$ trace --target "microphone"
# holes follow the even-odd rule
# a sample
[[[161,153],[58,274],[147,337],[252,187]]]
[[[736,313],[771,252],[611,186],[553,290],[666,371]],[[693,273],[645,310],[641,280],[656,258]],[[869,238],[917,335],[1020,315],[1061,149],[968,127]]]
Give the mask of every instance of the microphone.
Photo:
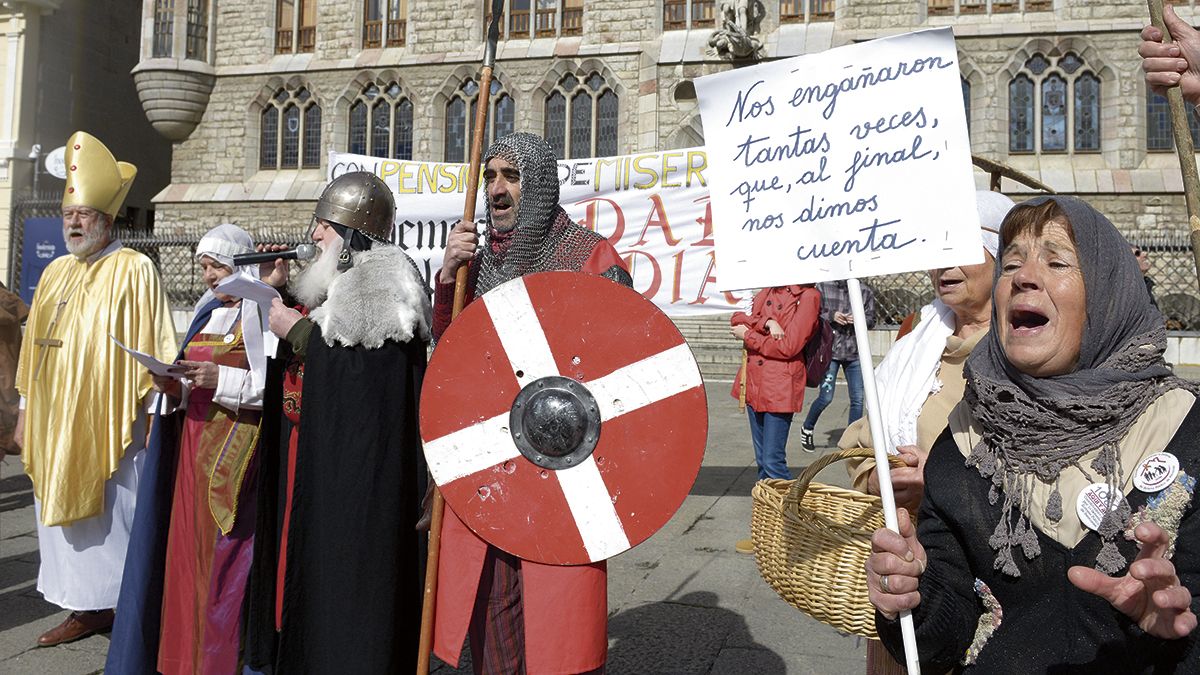
[[[314,257],[316,253],[316,246],[312,244],[299,244],[295,248],[275,251],[267,251],[236,255],[232,258],[234,266],[242,266],[273,261],[279,259],[290,260],[288,259],[308,260]]]

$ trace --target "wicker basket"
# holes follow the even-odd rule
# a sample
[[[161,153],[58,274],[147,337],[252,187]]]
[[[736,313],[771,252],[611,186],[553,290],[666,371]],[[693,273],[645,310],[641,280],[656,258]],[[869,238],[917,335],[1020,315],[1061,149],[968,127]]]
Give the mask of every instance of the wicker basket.
[[[759,481],[752,490],[753,507],[751,533],[760,574],[785,600],[806,614],[845,633],[875,639],[874,610],[868,599],[865,562],[870,552],[870,536],[885,524],[880,498],[853,490],[812,482],[817,473],[830,464],[851,458],[874,457],[871,449],[857,448],[833,452],[818,459],[796,480],[767,479]]]

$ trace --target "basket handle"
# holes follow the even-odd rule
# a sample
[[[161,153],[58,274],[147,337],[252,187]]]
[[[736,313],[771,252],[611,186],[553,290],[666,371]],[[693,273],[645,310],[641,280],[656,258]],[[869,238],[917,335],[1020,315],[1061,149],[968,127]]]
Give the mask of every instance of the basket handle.
[[[875,459],[873,448],[857,448],[841,449],[822,456],[806,468],[792,484],[784,501],[785,503],[792,502],[799,504],[807,490],[810,483],[818,473],[831,464],[849,459],[860,458]],[[896,455],[889,455],[889,464],[894,468],[908,466]]]

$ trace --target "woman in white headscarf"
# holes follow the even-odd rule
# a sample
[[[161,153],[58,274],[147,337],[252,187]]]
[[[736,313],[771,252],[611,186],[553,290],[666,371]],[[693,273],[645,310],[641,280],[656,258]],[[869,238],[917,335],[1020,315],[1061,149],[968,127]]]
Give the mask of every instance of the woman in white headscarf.
[[[254,473],[267,359],[277,342],[266,326],[267,312],[254,303],[221,292],[218,284],[234,274],[257,279],[257,267],[234,267],[233,256],[255,251],[251,237],[236,225],[222,224],[208,232],[197,246],[196,255],[207,290],[199,300],[178,361],[182,378],[155,377],[155,386],[164,396],[152,438],[141,489],[108,662],[109,672],[237,673],[241,611],[252,552],[255,521]]]
[[[916,514],[924,488],[923,477],[924,463],[932,446],[947,424],[949,414],[962,398],[965,385],[963,367],[967,357],[990,328],[993,272],[998,251],[1000,224],[1015,202],[996,192],[978,191],[976,195],[985,259],[979,264],[929,270],[937,298],[919,310],[913,329],[894,344],[875,372],[889,452],[899,455],[907,466],[891,470],[897,506]],[[848,462],[848,469],[856,489],[878,495],[879,491],[874,459]],[[868,643],[868,674],[903,672],[876,640]],[[873,447],[868,421],[865,416],[846,429],[838,446],[842,448]]]

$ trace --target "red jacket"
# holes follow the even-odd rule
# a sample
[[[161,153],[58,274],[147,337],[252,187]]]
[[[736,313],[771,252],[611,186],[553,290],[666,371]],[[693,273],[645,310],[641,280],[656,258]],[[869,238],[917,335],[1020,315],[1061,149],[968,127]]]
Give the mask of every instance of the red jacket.
[[[743,340],[747,354],[746,403],[758,412],[794,413],[802,410],[805,390],[806,370],[802,350],[816,330],[820,307],[820,291],[810,286],[792,285],[761,290],[754,298],[751,314],[735,313],[731,319],[731,326],[744,325],[748,328]],[[785,336],[778,340],[771,337],[766,325],[767,320],[773,318],[782,327]],[[740,369],[732,390],[733,397],[738,398],[742,374]]]

